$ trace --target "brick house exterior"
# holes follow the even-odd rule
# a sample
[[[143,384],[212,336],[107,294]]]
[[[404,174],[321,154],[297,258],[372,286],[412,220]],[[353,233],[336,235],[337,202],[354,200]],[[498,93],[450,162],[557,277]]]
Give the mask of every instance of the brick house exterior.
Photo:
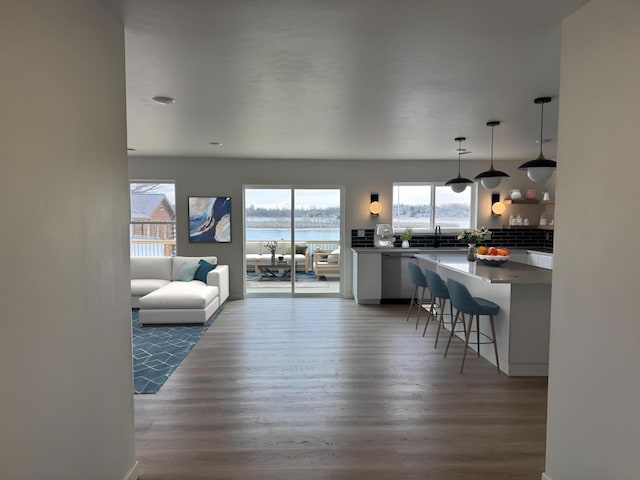
[[[175,255],[175,227],[176,216],[174,207],[171,204],[165,194],[131,193],[131,239],[169,240],[174,241],[174,244],[166,244],[162,246],[163,255],[168,256]]]

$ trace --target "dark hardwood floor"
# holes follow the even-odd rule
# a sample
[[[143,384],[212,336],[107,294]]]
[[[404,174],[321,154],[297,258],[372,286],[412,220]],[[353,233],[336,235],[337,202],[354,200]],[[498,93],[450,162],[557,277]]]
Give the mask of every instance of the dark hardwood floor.
[[[414,322],[405,322],[407,305],[358,306],[354,301],[330,298],[266,299],[255,298],[227,303],[220,316],[157,394],[135,396],[137,456],[144,480],[211,479],[483,479],[540,479],[544,467],[547,378],[510,378],[496,372],[495,367],[474,355],[468,355],[464,375],[459,374],[463,343],[455,340],[446,359],[442,357],[446,341],[434,350],[435,327],[424,339]]]

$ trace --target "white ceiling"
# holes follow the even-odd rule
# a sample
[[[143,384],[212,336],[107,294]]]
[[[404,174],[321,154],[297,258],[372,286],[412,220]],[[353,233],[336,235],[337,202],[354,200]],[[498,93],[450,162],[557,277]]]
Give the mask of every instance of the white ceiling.
[[[559,83],[560,22],[587,0],[121,0],[125,25],[129,146],[138,150],[132,155],[282,158],[352,159],[455,159],[455,136],[467,136],[468,159],[488,159],[491,133],[485,122],[498,119],[504,123],[495,130],[495,159],[527,160],[537,156],[540,108],[532,102],[537,95],[555,97],[545,108],[545,137],[553,140],[543,147],[547,158],[555,158]],[[157,105],[150,98],[158,94],[176,97],[175,105]],[[224,143],[218,148],[208,144],[213,141]]]

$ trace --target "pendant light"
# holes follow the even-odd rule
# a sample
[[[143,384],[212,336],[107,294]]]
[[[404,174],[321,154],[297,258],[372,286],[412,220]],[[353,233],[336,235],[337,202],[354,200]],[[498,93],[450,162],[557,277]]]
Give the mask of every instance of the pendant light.
[[[544,104],[551,102],[551,97],[539,97],[534,100],[534,104],[541,104],[540,149],[538,157],[534,160],[528,161],[518,167],[522,170],[527,170],[527,175],[531,181],[538,183],[546,182],[552,175],[556,167],[556,161],[546,159],[543,154],[542,148],[543,142],[543,126]]]
[[[458,137],[454,139],[459,143],[458,150],[458,176],[446,182],[444,186],[450,186],[453,192],[457,193],[461,193],[466,189],[467,185],[473,184],[472,180],[462,177],[461,178],[460,162],[461,162],[460,158],[463,153],[465,154],[472,153],[467,151],[461,147],[461,142],[466,140],[466,137]]]
[[[485,124],[491,127],[491,158],[490,169],[479,174],[473,180],[479,180],[482,185],[485,189],[492,189],[497,187],[500,183],[502,178],[510,176],[503,171],[495,170],[493,163],[494,128],[496,126],[500,125],[500,121],[490,121]]]

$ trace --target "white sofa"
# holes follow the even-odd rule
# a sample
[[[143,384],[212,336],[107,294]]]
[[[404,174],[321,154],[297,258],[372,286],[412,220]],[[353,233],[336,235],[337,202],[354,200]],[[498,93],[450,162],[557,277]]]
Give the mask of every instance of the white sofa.
[[[267,265],[271,264],[271,252],[266,246],[266,241],[246,241],[245,246],[246,264],[248,270],[258,271],[258,265]],[[303,242],[298,242],[294,245],[300,250],[304,249],[306,253],[294,253],[296,271],[302,271],[307,272],[311,270],[311,256],[309,252],[309,248],[307,244]],[[290,264],[291,261],[290,242],[284,241],[278,241],[276,249],[276,262],[278,261],[278,257],[282,256],[284,261]]]
[[[217,265],[217,257],[131,257],[130,265],[131,277],[131,307],[140,309],[139,318],[140,324],[197,323],[205,323],[229,297],[229,269],[227,265]],[[184,263],[197,264],[200,259],[218,266],[207,274],[206,283],[198,280],[184,281],[176,281],[178,275]]]

